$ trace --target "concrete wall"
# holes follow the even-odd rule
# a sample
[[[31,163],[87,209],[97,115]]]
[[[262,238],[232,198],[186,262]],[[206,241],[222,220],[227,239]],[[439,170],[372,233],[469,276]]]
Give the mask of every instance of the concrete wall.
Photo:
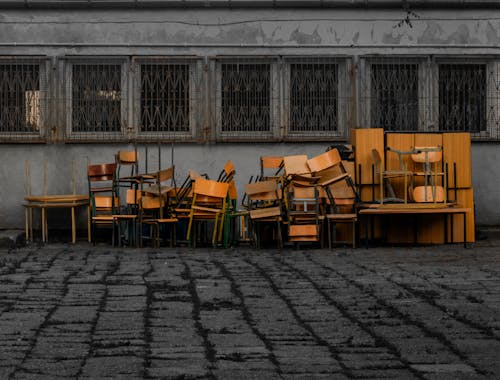
[[[500,10],[417,10],[419,18],[412,20],[412,26],[394,27],[406,14],[399,10],[281,9],[218,9],[106,10],[0,10],[0,55],[45,55],[52,57],[71,55],[170,55],[194,54],[199,56],[230,55],[357,55],[370,54],[392,55],[399,54],[430,55],[435,54],[492,56],[500,53]],[[25,159],[30,161],[32,193],[41,192],[43,179],[43,160],[47,161],[47,189],[48,193],[71,191],[71,160],[76,160],[78,193],[87,190],[85,168],[87,156],[93,162],[110,162],[115,152],[127,145],[59,144],[42,145],[0,144],[0,227],[22,227],[24,223],[22,201],[25,191]],[[311,156],[323,152],[329,141],[315,143],[295,144],[221,144],[211,145],[175,144],[175,162],[179,182],[183,179],[187,169],[195,168],[215,176],[228,158],[236,164],[238,185],[240,190],[250,175],[258,171],[258,156],[265,154],[293,154],[305,153]],[[494,142],[474,143],[472,151],[477,220],[478,224],[500,225],[500,187],[499,144]],[[165,165],[170,165],[170,145],[164,145],[162,152]],[[149,161],[155,166],[156,150],[151,146]],[[68,222],[61,219],[61,226]]]

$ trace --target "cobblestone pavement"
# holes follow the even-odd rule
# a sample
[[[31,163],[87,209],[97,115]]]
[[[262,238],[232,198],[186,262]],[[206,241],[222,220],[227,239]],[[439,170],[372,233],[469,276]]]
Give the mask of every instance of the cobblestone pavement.
[[[500,378],[500,248],[492,246],[465,250],[457,246],[408,248],[313,250],[255,251],[245,248],[223,251],[207,249],[115,249],[78,244],[29,247],[10,252],[0,251],[0,379],[118,378],[239,379],[336,379],[350,378],[451,379]]]

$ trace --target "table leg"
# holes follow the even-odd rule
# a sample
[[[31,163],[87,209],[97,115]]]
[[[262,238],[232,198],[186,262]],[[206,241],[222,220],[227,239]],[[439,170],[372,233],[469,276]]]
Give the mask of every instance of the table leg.
[[[72,242],[73,244],[76,243],[76,231],[75,214],[75,207],[71,207],[71,211],[72,225]]]
[[[29,212],[27,206],[25,209],[25,238],[27,242],[29,239],[29,225],[28,227]]]
[[[33,210],[34,209],[30,208],[29,213],[29,223],[30,235],[30,239],[32,242],[34,238],[33,229]]]
[[[464,248],[467,248],[467,219],[466,212],[463,213],[464,225],[463,231],[464,241]]]
[[[41,222],[42,238],[42,242],[45,242],[45,209],[43,208],[41,208]]]
[[[90,244],[91,240],[91,213],[90,204],[88,207],[88,219],[88,241]]]

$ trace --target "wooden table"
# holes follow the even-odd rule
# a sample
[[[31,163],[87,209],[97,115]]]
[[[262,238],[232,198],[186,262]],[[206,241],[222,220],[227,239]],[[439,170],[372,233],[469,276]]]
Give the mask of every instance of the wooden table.
[[[358,215],[362,216],[366,216],[365,223],[365,244],[368,248],[369,232],[368,219],[372,219],[372,226],[373,224],[373,220],[376,216],[395,215],[443,215],[445,218],[445,225],[448,215],[460,214],[463,215],[464,221],[463,233],[464,239],[464,247],[467,247],[467,213],[471,212],[471,208],[453,207],[446,206],[448,207],[432,207],[426,208],[422,207],[414,208],[397,207],[393,208],[383,207],[378,207],[362,208],[358,210]],[[443,230],[445,235],[444,240],[447,244],[447,227]],[[451,243],[453,243],[453,232],[451,235]]]
[[[71,209],[72,227],[72,243],[76,243],[76,208],[85,207],[88,209],[89,203],[89,199],[88,195],[78,194],[59,194],[55,195],[50,195],[28,196],[23,199],[27,202],[24,204],[25,210],[25,231],[27,240],[33,240],[33,230],[32,209],[41,209],[41,215],[42,241],[44,242],[48,241],[47,209],[54,208],[67,208]],[[90,228],[88,225],[88,238],[90,242]]]

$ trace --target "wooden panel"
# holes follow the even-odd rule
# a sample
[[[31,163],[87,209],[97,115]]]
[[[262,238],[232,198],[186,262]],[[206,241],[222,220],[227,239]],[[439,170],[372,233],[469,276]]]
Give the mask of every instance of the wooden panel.
[[[368,184],[372,183],[372,167],[373,163],[371,149],[377,149],[383,156],[384,146],[384,131],[380,128],[366,129],[357,129],[353,130],[353,143],[355,155],[356,173],[355,181],[364,184]],[[379,179],[375,178],[377,184]],[[361,171],[358,170],[361,164]]]
[[[289,231],[289,236],[300,237],[317,236],[318,234],[318,226],[316,225],[291,225]]]
[[[378,184],[373,187],[371,186],[373,185],[362,185],[358,188],[360,188],[359,194],[360,193],[361,200],[364,202],[372,202],[379,199],[380,197],[380,188]]]
[[[419,244],[444,244],[444,215],[423,215],[418,218],[417,240]]]
[[[443,134],[439,133],[417,133],[415,134],[414,135],[414,146],[424,147],[443,146]]]
[[[472,187],[471,168],[471,151],[470,134],[462,132],[463,133],[447,133],[443,134],[443,151],[445,163],[448,163],[448,187],[454,187],[453,163],[456,163],[457,173],[457,187],[462,188],[467,188]]]
[[[467,242],[475,242],[475,226],[474,207],[474,203],[473,188],[470,189],[461,189],[457,190],[457,203],[459,207],[471,208],[471,212],[467,213]],[[460,215],[454,215],[453,218],[453,242],[463,242],[463,217]],[[449,240],[451,237],[451,222],[448,226],[449,236]],[[454,191],[449,191],[449,195],[454,198]]]

